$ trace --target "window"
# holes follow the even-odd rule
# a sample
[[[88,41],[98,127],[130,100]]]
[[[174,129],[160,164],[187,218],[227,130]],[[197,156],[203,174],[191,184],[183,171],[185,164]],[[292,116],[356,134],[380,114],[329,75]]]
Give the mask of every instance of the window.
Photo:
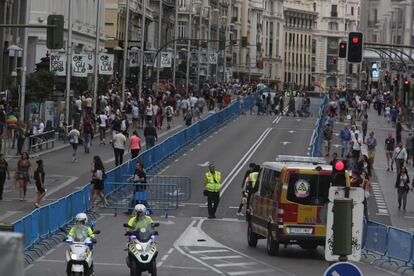
[[[114,23],[112,22],[105,22],[105,26],[114,26]]]
[[[337,5],[331,5],[331,17],[337,17],[338,15],[337,9]]]
[[[355,15],[354,14],[354,7],[352,5],[351,10],[351,16]]]
[[[313,11],[316,12],[316,2],[314,2],[313,5]]]
[[[273,193],[280,179],[280,172],[277,172],[272,170],[266,169],[262,169],[260,173],[261,177],[259,175],[260,182],[261,180],[260,187],[260,196],[268,198],[272,198]],[[270,72],[271,74],[271,68],[270,70],[269,68]],[[259,184],[258,182],[257,185]]]
[[[331,185],[331,176],[327,175],[312,174],[293,174],[289,176],[289,181],[287,194],[287,198],[289,201],[304,205],[323,205],[328,202],[329,189]]]
[[[329,30],[336,31],[338,30],[338,23],[336,22],[329,22]]]
[[[187,36],[186,29],[186,22],[184,21],[179,21],[178,24],[178,37],[181,38],[185,37]]]
[[[186,6],[186,0],[178,0],[178,6],[181,8],[185,8]]]

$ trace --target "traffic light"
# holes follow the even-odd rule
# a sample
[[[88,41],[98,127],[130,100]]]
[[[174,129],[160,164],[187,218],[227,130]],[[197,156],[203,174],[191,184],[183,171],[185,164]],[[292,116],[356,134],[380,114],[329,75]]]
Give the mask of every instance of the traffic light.
[[[338,186],[345,187],[346,185],[345,165],[343,161],[342,160],[338,160],[333,164],[332,173],[332,186]]]
[[[410,91],[411,81],[406,79],[405,81],[404,79],[404,92],[408,92]]]
[[[63,36],[64,20],[64,16],[62,15],[49,15],[47,19],[47,25],[54,25],[54,27],[48,27],[47,30],[47,48],[52,49],[59,49],[63,48]]]
[[[353,63],[358,63],[362,62],[363,48],[363,34],[360,32],[350,32],[348,38],[348,45],[347,58],[348,62]]]
[[[346,58],[347,54],[347,43],[343,41],[339,43],[339,58]]]
[[[334,202],[332,211],[333,213],[333,223],[332,227],[333,233],[333,254],[343,256],[352,254],[352,227],[353,225],[352,220],[353,198],[342,198],[340,199],[335,199]]]

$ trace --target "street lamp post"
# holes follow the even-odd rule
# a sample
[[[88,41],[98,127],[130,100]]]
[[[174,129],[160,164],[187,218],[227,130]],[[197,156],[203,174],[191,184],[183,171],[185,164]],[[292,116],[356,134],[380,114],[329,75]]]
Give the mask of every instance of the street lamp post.
[[[94,80],[93,101],[93,113],[96,114],[97,108],[97,101],[98,81],[98,68],[99,50],[100,30],[100,0],[97,0],[97,5],[96,26],[96,30],[95,49],[94,70]]]
[[[20,103],[19,120],[23,122],[24,122],[25,101],[26,83],[27,60],[28,48],[28,33],[27,28],[24,28],[23,33],[23,58],[22,63],[21,80],[20,99]],[[26,1],[26,7],[25,24],[29,24],[30,19],[31,1]]]
[[[158,48],[162,47],[161,46],[161,42],[162,24],[162,0],[159,0],[159,13],[158,32]],[[159,92],[160,74],[161,60],[161,56],[159,55],[157,59],[157,78],[156,89],[157,93]]]
[[[139,98],[141,98],[142,89],[143,75],[143,71],[144,53],[145,42],[144,44],[145,37],[145,33],[146,17],[146,1],[148,0],[143,0],[142,17],[141,39],[141,50],[140,67],[139,78],[139,82],[138,86],[139,88],[138,94],[139,92]]]
[[[127,61],[128,46],[129,34],[128,28],[129,24],[129,17],[130,1],[126,0],[126,13],[125,24],[124,39],[124,43],[123,48],[124,46],[123,59],[123,64],[122,83],[122,101],[125,105],[125,99],[126,81]]]
[[[67,62],[66,83],[66,112],[65,117],[66,115],[65,121],[68,126],[70,123],[69,118],[70,112],[70,94],[71,78],[71,74],[72,52],[72,0],[69,0],[68,21],[68,32],[67,51],[66,49],[67,55]],[[24,98],[23,93],[22,94],[22,98]]]
[[[173,61],[174,59],[173,74],[173,83],[174,89],[176,86],[176,80],[177,56],[177,41],[176,41],[178,37],[178,0],[175,0],[175,20],[174,25],[175,29],[174,36],[174,56]]]
[[[186,84],[186,96],[188,96],[189,92],[189,78],[190,74],[189,70],[190,66],[191,46],[191,42],[192,28],[192,5],[193,0],[190,0],[190,4],[189,19],[189,27],[188,36],[187,53],[187,57]]]
[[[206,77],[207,81],[209,81],[210,73],[210,49],[211,31],[211,9],[210,7],[206,7],[208,10],[208,31],[207,38],[208,36],[207,49],[207,72]]]

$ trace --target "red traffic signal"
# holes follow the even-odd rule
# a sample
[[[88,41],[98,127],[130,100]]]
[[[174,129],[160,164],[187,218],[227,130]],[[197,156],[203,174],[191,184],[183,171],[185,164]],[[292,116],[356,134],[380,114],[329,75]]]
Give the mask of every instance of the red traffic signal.
[[[348,62],[353,63],[358,63],[362,62],[363,48],[363,33],[359,32],[350,32],[348,36],[349,45],[348,46],[348,52],[347,58],[348,56]]]
[[[335,164],[335,169],[338,171],[342,171],[344,168],[345,167],[343,162],[341,161],[337,161]]]
[[[339,58],[346,58],[347,44],[347,43],[343,41],[339,43],[339,55],[338,53]]]
[[[398,77],[394,77],[394,81],[398,81],[400,79]]]
[[[409,80],[405,80],[404,83],[404,85],[410,85],[410,81]]]

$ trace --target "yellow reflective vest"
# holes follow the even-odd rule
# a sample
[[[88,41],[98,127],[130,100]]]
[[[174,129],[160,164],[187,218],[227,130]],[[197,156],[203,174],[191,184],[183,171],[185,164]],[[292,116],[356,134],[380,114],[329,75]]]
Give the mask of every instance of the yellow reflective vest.
[[[253,172],[249,174],[249,180],[251,183],[252,190],[253,189],[255,189],[256,184],[259,172]]]
[[[212,192],[220,192],[221,188],[221,173],[217,171],[215,171],[214,177],[213,174],[209,171],[205,173],[205,182],[207,191]]]

